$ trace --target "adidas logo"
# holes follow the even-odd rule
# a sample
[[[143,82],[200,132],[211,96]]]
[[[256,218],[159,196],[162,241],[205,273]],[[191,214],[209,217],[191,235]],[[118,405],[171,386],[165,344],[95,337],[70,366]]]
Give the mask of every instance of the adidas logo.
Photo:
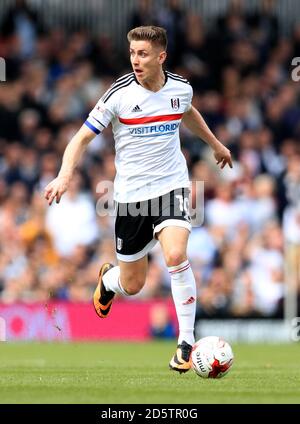
[[[132,112],[138,112],[142,111],[140,107],[137,105],[132,109]]]
[[[192,303],[195,302],[195,299],[192,295],[189,299],[182,303],[182,305],[187,305]]]

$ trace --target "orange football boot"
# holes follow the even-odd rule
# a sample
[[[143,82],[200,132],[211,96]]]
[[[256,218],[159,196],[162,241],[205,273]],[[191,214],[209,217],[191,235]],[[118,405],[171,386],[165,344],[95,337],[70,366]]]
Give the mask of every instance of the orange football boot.
[[[169,364],[169,368],[180,373],[183,373],[188,372],[192,365],[191,358],[192,346],[187,343],[188,342],[182,341],[182,343],[177,346],[177,349],[175,354],[171,360]]]
[[[95,310],[97,314],[100,318],[106,318],[109,314],[115,294],[113,291],[109,291],[104,287],[103,280],[103,275],[112,268],[115,267],[109,263],[104,263],[101,267],[99,272],[98,283],[93,296],[93,302]]]

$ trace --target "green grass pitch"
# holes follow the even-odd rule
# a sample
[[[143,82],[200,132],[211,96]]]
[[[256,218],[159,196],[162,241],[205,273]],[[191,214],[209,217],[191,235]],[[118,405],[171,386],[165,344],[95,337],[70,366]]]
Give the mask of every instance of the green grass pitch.
[[[174,351],[176,342],[122,343],[44,343],[0,343],[0,403],[54,403],[141,404],[145,404],[231,403],[300,403],[300,344],[278,345],[233,345],[235,363],[228,375],[221,379],[211,380],[200,379],[193,371],[180,375],[168,369],[168,362]]]

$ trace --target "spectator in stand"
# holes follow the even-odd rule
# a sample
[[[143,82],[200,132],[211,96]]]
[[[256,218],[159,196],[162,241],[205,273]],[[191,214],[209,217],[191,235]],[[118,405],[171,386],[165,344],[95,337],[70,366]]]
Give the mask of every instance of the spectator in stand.
[[[42,33],[38,15],[36,11],[32,9],[32,8],[27,0],[17,0],[7,11],[1,25],[0,31],[5,38],[10,38],[17,37],[19,45],[19,54],[21,59],[30,58],[34,55],[36,44],[37,36]]]
[[[80,174],[76,173],[73,178],[68,191],[59,208],[55,205],[47,210],[46,222],[46,226],[49,232],[53,235],[55,247],[61,256],[68,256],[72,254],[78,245],[88,245],[96,242],[99,236],[99,230],[96,221],[96,211],[91,198],[87,194],[82,191],[82,178]],[[81,231],[75,231],[76,227]]]

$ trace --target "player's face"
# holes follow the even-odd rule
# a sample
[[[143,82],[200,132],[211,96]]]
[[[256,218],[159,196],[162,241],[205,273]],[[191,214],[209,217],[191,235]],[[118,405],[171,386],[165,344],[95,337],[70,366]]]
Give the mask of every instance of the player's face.
[[[160,48],[148,41],[138,40],[140,41],[131,41],[130,46],[130,59],[135,75],[139,82],[142,82],[154,79],[160,74],[162,65],[165,60],[166,56],[166,52]]]

